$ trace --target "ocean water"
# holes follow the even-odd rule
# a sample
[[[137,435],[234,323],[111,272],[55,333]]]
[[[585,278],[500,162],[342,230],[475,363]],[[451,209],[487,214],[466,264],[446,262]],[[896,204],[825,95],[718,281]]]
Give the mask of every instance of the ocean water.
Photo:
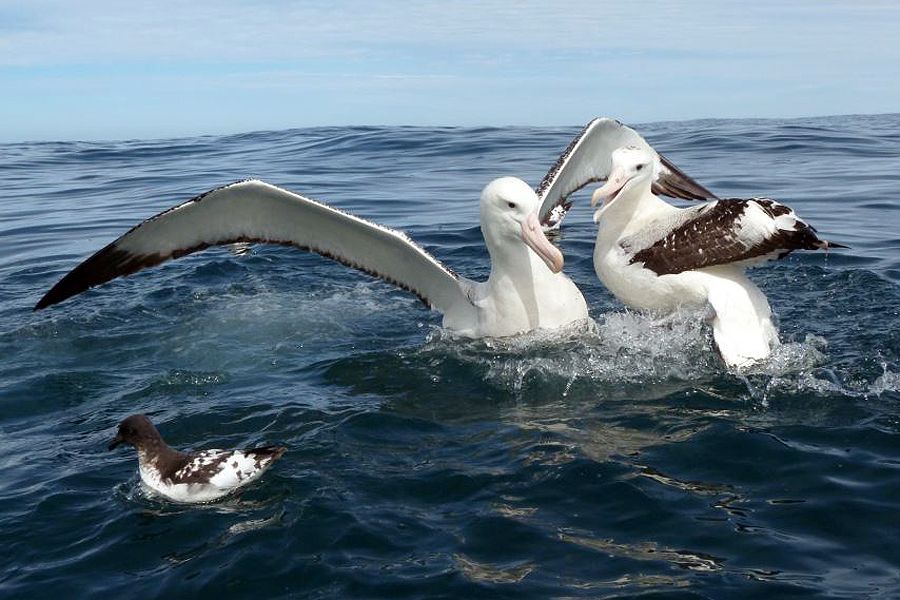
[[[593,322],[570,330],[499,340],[457,341],[439,330],[440,318],[408,294],[327,260],[283,247],[216,248],[111,283],[44,311],[30,312],[43,293],[76,264],[141,220],[207,189],[239,178],[258,177],[406,232],[460,274],[482,280],[489,266],[478,226],[478,195],[489,179],[511,173],[535,185],[579,128],[319,128],[153,141],[0,144],[0,548],[0,597],[141,598],[897,598],[900,589],[900,114],[779,121],[736,120],[647,124],[638,129],[673,161],[721,196],[770,196],[791,205],[826,237],[852,249],[798,255],[752,272],[776,311],[784,347],[752,373],[731,373],[717,359],[707,326],[688,314],[664,322],[623,309],[597,281],[592,268],[593,225],[583,192],[559,239],[568,272],[587,297]],[[119,420],[136,411],[150,415],[170,443],[180,449],[282,443],[290,450],[262,480],[239,495],[205,506],[175,506],[142,490],[131,450],[106,451]]]

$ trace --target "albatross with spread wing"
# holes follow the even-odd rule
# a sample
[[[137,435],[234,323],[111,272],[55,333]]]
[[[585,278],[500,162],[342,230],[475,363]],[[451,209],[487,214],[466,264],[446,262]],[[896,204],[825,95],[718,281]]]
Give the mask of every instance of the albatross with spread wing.
[[[491,258],[491,272],[486,282],[474,282],[453,272],[402,233],[370,222],[265,182],[251,179],[214,189],[142,222],[73,269],[40,299],[34,310],[43,309],[102,283],[212,246],[248,242],[286,245],[322,255],[415,293],[427,306],[443,313],[443,327],[465,337],[505,336],[542,328],[556,328],[587,317],[586,301],[574,283],[562,272],[563,254],[546,239],[537,219],[538,199],[533,190],[521,179],[506,177],[494,180],[483,189],[480,202],[481,229]]]

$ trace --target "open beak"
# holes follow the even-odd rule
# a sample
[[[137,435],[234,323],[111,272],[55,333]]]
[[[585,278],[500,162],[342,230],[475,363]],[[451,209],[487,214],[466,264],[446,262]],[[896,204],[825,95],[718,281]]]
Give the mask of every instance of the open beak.
[[[617,168],[609,176],[606,183],[595,191],[592,195],[591,202],[593,208],[601,199],[605,204],[609,204],[628,182],[630,180],[623,169]]]
[[[116,437],[110,442],[108,446],[108,450],[110,451],[114,449],[122,443],[124,442],[124,440],[120,435],[116,435]]]
[[[529,214],[525,221],[522,224],[522,239],[526,245],[534,251],[545,263],[553,273],[557,273],[562,270],[564,262],[563,256],[559,249],[552,244],[544,234],[537,215],[537,211]]]

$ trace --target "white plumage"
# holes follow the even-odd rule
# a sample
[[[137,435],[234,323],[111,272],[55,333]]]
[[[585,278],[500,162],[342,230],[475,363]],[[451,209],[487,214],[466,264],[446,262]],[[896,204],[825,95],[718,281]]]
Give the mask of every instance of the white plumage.
[[[562,273],[563,255],[545,238],[537,219],[538,200],[533,190],[518,178],[506,177],[491,182],[482,192],[480,208],[482,230],[491,259],[491,274],[486,282],[475,282],[455,274],[401,232],[380,226],[278,187],[253,179],[215,189],[144,221],[73,269],[38,302],[35,309],[42,309],[104,282],[211,246],[245,242],[271,243],[287,245],[319,254],[382,279],[416,294],[426,305],[443,313],[443,326],[465,337],[505,336],[541,328],[555,328],[587,317],[587,308],[579,289]]]
[[[548,176],[560,190],[544,197],[541,211],[542,221],[548,226],[558,225],[560,206],[563,216],[571,204],[567,195],[593,181],[606,181],[594,194],[591,202],[604,201],[593,217],[599,227],[594,252],[594,269],[603,283],[617,298],[630,307],[657,313],[669,313],[682,307],[696,309],[711,308],[713,335],[721,356],[730,367],[743,367],[766,358],[779,342],[767,298],[744,273],[746,267],[782,257],[797,249],[821,249],[840,246],[819,239],[813,230],[789,208],[770,199],[718,200],[683,209],[668,204],[652,192],[674,172],[681,183],[675,187],[697,191],[696,198],[714,196],[660,157],[637,133],[615,121],[601,119],[602,126],[588,127],[576,141],[572,165],[561,159]]]

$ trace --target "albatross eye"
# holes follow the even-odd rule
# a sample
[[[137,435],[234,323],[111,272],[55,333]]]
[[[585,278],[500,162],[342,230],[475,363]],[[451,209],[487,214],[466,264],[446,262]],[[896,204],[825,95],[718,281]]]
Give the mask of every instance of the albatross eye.
[[[642,164],[640,164],[636,166],[636,170],[638,171],[642,170],[642,168],[646,165]]]
[[[512,202],[508,202],[508,204],[509,208],[513,209],[517,208],[517,207],[516,203]]]

